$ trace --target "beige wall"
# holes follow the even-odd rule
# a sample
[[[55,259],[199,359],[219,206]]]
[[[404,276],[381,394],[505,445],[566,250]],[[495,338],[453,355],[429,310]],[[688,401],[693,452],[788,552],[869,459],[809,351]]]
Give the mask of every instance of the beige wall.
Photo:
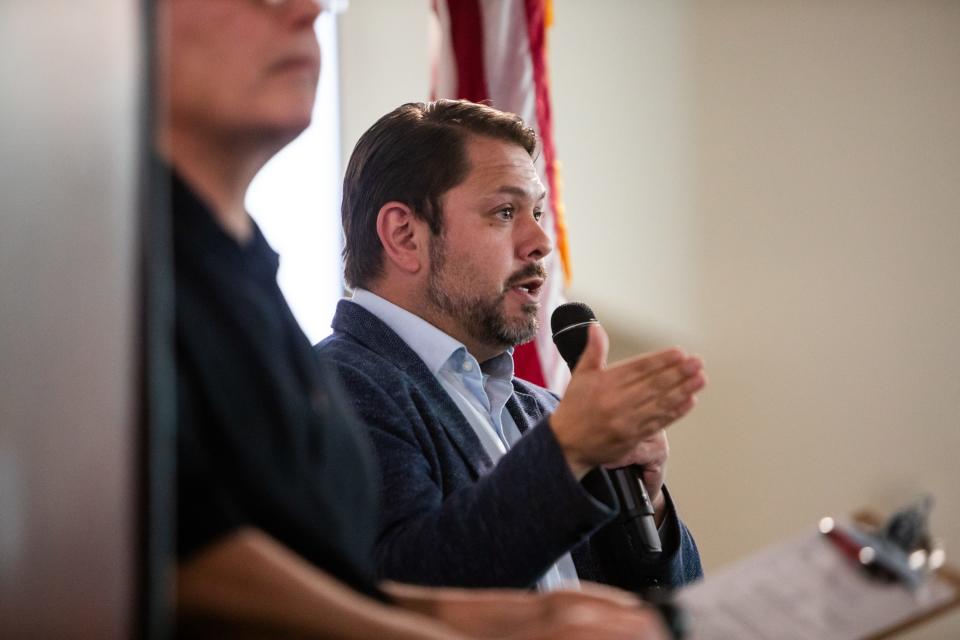
[[[819,517],[867,505],[886,509],[925,490],[936,495],[935,530],[960,555],[960,373],[960,203],[960,2],[666,2],[556,0],[556,25],[551,35],[553,94],[576,276],[572,294],[590,302],[612,330],[618,352],[677,342],[705,355],[712,383],[695,414],[672,430],[670,485],[698,539],[709,571],[816,522]],[[426,1],[385,2],[354,0],[342,23],[345,150],[375,118],[401,102],[426,97]],[[917,638],[960,637],[960,615],[956,614],[911,636]]]

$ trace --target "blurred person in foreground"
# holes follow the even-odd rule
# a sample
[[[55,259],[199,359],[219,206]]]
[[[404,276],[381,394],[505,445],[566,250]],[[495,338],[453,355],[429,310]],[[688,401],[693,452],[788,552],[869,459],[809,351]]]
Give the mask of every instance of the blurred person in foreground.
[[[546,270],[542,262],[552,248],[541,219],[546,193],[536,170],[537,136],[518,116],[466,100],[404,104],[381,118],[358,140],[345,173],[342,210],[346,283],[354,289],[352,299],[340,301],[333,322],[334,333],[316,347],[323,359],[335,363],[356,411],[368,427],[381,469],[383,514],[377,544],[378,571],[385,578],[427,585],[556,589],[592,580],[639,592],[689,583],[702,575],[699,552],[664,486],[668,449],[664,428],[688,413],[705,382],[701,360],[675,347],[606,367],[607,341],[602,329],[596,325],[563,398],[514,376],[512,348],[534,338]],[[644,464],[644,480],[653,504],[663,552],[646,555],[632,528],[616,521],[619,505],[603,467]]]
[[[321,62],[313,25],[322,7],[313,0],[158,0],[160,101],[155,143],[159,159],[170,167],[176,288],[177,476],[177,545],[176,598],[178,635],[224,637],[422,638],[662,638],[660,622],[629,595],[611,590],[541,596],[522,592],[441,590],[375,582],[372,555],[376,511],[370,457],[335,381],[319,365],[276,285],[277,258],[243,207],[248,184],[265,162],[309,125]]]

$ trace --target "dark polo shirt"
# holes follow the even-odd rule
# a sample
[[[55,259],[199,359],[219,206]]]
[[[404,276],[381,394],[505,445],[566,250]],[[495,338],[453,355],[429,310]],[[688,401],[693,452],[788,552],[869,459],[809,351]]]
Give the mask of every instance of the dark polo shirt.
[[[244,247],[223,232],[208,209],[181,180],[173,176],[172,193],[175,263],[177,403],[177,552],[181,561],[244,526],[259,528],[317,566],[360,591],[379,598],[374,582],[373,547],[377,513],[372,461],[360,428],[343,402],[336,378],[318,364],[309,344],[287,306],[276,281],[279,260],[258,229]]]

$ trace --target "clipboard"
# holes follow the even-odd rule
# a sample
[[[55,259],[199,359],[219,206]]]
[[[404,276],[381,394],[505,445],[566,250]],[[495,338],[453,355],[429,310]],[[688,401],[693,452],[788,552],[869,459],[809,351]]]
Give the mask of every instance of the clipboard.
[[[813,525],[809,531],[763,550],[707,576],[706,580],[683,589],[676,594],[676,601],[688,614],[690,628],[685,640],[876,640],[889,638],[960,606],[960,572],[946,564],[930,576],[921,587],[913,592],[899,583],[885,583],[872,579],[845,557]],[[857,521],[874,523],[879,520],[866,512],[853,517]]]
[[[960,571],[947,563],[937,571],[934,578],[944,581],[952,585],[955,591],[954,597],[935,607],[914,617],[907,619],[876,634],[864,638],[864,640],[881,640],[893,637],[912,628],[919,626],[955,608],[960,607]],[[853,521],[873,527],[879,526],[883,520],[878,513],[870,510],[863,510],[853,514]]]
[[[953,586],[954,596],[940,604],[903,621],[878,632],[873,635],[867,636],[862,640],[880,640],[894,637],[907,630],[920,625],[960,606],[960,573],[948,564],[936,571],[935,578]]]

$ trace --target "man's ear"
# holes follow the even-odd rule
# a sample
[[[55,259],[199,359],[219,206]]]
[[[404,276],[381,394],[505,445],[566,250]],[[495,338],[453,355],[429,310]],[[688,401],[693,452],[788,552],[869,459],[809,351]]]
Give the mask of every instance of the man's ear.
[[[385,259],[403,272],[411,275],[419,272],[426,266],[429,246],[428,236],[429,230],[425,222],[419,219],[408,205],[394,200],[383,205],[378,212],[377,223],[377,231],[384,253]]]

